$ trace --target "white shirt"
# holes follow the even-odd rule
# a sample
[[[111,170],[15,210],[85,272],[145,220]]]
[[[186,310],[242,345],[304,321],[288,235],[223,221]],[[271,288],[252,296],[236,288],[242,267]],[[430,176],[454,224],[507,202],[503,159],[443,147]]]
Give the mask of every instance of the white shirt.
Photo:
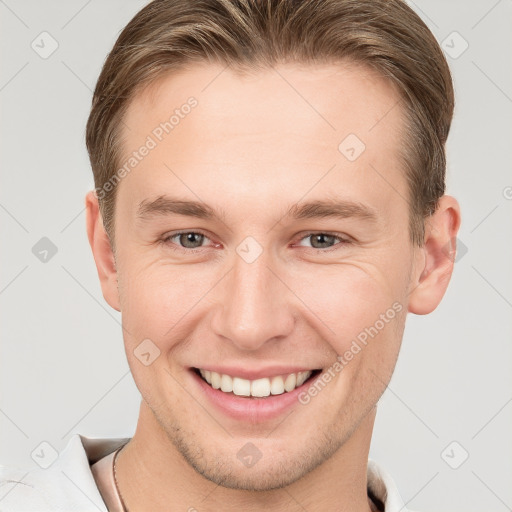
[[[110,512],[117,512],[122,510],[118,495],[115,489],[112,471],[112,463],[114,452],[126,443],[131,438],[92,438],[74,433],[56,460],[46,469],[38,468],[27,470],[12,467],[0,466],[0,511],[8,512],[109,512],[105,501],[109,502]],[[413,512],[407,510],[392,478],[374,461],[369,458],[367,475],[368,481],[368,489],[385,504],[385,512]]]

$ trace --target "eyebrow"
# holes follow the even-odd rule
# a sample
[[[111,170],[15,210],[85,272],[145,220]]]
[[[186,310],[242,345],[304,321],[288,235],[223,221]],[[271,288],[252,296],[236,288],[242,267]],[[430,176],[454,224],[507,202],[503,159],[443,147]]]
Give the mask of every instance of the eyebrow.
[[[300,204],[295,204],[291,206],[283,217],[299,220],[307,219],[334,218],[342,219],[354,217],[376,223],[378,216],[376,210],[362,203],[337,199],[328,199],[326,200],[316,200]],[[226,215],[223,210],[217,211],[203,202],[184,200],[167,196],[160,196],[153,200],[143,200],[138,206],[137,217],[143,220],[149,220],[157,216],[180,215],[209,220],[220,220],[224,222]]]
[[[292,206],[288,212],[288,216],[298,219],[338,218],[343,219],[353,217],[374,222],[379,218],[375,209],[361,203],[343,200],[327,199],[329,200],[318,200],[305,203],[301,205],[297,204]]]
[[[167,196],[160,196],[153,200],[143,200],[139,205],[137,213],[137,217],[144,221],[158,216],[179,215],[193,217],[209,220],[223,220],[226,214],[222,211],[218,213],[212,208],[204,203],[196,201],[184,200]]]

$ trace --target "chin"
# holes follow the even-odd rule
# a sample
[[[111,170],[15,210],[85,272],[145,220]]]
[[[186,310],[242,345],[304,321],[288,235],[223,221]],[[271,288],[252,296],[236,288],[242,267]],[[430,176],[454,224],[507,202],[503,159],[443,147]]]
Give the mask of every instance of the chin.
[[[334,455],[345,440],[332,434],[321,434],[301,440],[296,436],[290,435],[287,446],[277,448],[274,440],[262,438],[253,442],[242,439],[235,439],[208,446],[203,444],[207,438],[201,435],[193,434],[187,435],[183,429],[177,429],[167,435],[187,463],[200,475],[215,484],[229,489],[245,491],[271,491],[288,486],[299,480]],[[258,443],[262,450],[255,447]]]

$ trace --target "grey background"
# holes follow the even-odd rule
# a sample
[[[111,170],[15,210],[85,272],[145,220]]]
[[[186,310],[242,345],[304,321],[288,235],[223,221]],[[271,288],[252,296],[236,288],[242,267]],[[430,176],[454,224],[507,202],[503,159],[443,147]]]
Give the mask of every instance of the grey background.
[[[5,465],[36,467],[31,455],[45,441],[60,452],[75,431],[88,436],[121,437],[134,435],[140,398],[125,359],[119,317],[103,300],[85,231],[84,194],[94,186],[84,143],[84,131],[93,88],[103,62],[121,29],[146,2],[133,0],[16,1],[0,1],[1,45],[0,101],[2,106],[0,217],[2,231],[0,289],[1,326],[0,367],[0,462]],[[439,308],[426,318],[409,315],[402,350],[393,378],[380,403],[370,455],[392,474],[409,508],[424,511],[503,511],[512,509],[512,327],[511,246],[512,175],[510,166],[512,149],[512,1],[506,0],[459,1],[409,1],[444,46],[454,75],[457,105],[448,145],[448,192],[458,197],[464,214],[459,239],[462,247],[449,290]],[[60,45],[53,54],[44,60],[30,45],[46,30]],[[48,237],[58,249],[43,262],[31,251],[42,237]],[[458,465],[467,452],[469,458],[455,470]],[[465,40],[469,46],[460,56]]]

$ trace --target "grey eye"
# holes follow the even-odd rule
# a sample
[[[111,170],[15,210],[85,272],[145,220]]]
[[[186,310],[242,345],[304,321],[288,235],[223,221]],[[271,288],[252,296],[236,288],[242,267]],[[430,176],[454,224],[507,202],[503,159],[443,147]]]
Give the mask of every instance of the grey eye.
[[[185,248],[191,248],[189,249],[197,248],[201,246],[204,240],[205,236],[199,233],[191,232],[187,233],[181,233],[174,236],[179,237],[179,243]]]
[[[319,234],[308,235],[308,237],[311,241],[311,246],[314,248],[320,249],[324,248],[328,248],[335,244],[338,237],[322,233],[317,233]]]

